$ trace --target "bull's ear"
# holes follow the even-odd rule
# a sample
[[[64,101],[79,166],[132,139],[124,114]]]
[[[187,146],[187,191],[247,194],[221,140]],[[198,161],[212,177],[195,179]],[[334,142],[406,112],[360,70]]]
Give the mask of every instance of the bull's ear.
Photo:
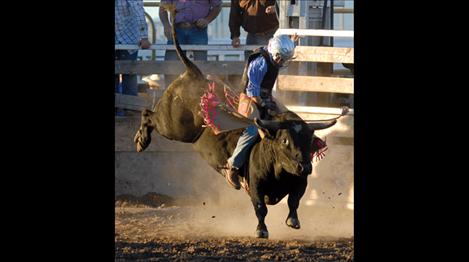
[[[272,139],[275,137],[276,131],[280,128],[280,124],[276,121],[271,121],[261,120],[257,118],[254,118],[254,123],[257,127],[260,135],[263,140],[266,136],[268,139]]]
[[[262,140],[263,139],[264,139],[265,136],[266,138],[266,132],[265,132],[261,129],[258,128],[258,132]]]
[[[275,137],[275,135],[276,131],[263,128],[259,127],[258,130],[259,136],[260,134],[261,139],[267,138],[268,139],[274,139]]]

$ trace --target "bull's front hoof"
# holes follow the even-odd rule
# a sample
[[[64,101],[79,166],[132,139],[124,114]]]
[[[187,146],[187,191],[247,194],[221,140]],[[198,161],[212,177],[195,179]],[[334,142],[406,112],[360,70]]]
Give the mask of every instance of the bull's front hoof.
[[[287,226],[288,226],[295,229],[300,229],[300,223],[298,219],[289,217],[290,218],[287,218],[286,222]]]
[[[263,238],[267,239],[269,234],[267,230],[262,230],[258,229],[257,231],[256,229],[256,237],[259,238]]]

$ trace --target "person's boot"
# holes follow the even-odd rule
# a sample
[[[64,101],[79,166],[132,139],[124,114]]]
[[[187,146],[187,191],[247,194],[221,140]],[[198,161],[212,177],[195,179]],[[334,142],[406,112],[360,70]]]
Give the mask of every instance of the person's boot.
[[[231,186],[237,190],[238,190],[242,187],[241,186],[239,179],[239,169],[232,167],[228,164],[224,167],[226,168],[221,170],[225,175],[225,177],[227,181]]]

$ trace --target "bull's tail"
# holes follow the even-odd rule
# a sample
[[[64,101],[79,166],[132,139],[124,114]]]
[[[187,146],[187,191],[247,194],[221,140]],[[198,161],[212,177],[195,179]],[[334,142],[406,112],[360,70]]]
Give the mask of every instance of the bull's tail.
[[[203,74],[202,73],[196,65],[190,60],[187,57],[183,52],[181,48],[177,38],[175,26],[176,6],[175,4],[165,4],[161,6],[170,11],[171,16],[172,30],[172,36],[173,40],[176,50],[177,54],[180,59],[184,64],[186,66],[186,70],[187,72],[195,77],[200,78],[204,78]]]

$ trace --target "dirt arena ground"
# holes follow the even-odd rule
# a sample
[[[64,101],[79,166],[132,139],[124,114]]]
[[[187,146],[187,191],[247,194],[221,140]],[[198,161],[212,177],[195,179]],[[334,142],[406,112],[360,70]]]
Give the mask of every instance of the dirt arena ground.
[[[153,193],[139,198],[127,195],[116,198],[115,217],[115,231],[116,261],[254,261],[353,261],[354,250],[353,231],[353,211],[335,208],[317,208],[302,206],[298,211],[302,228],[298,230],[290,229],[284,223],[289,208],[285,205],[268,206],[269,212],[266,218],[270,239],[258,239],[254,237],[257,219],[248,201],[228,202],[221,203],[214,200],[174,199],[170,197]]]

